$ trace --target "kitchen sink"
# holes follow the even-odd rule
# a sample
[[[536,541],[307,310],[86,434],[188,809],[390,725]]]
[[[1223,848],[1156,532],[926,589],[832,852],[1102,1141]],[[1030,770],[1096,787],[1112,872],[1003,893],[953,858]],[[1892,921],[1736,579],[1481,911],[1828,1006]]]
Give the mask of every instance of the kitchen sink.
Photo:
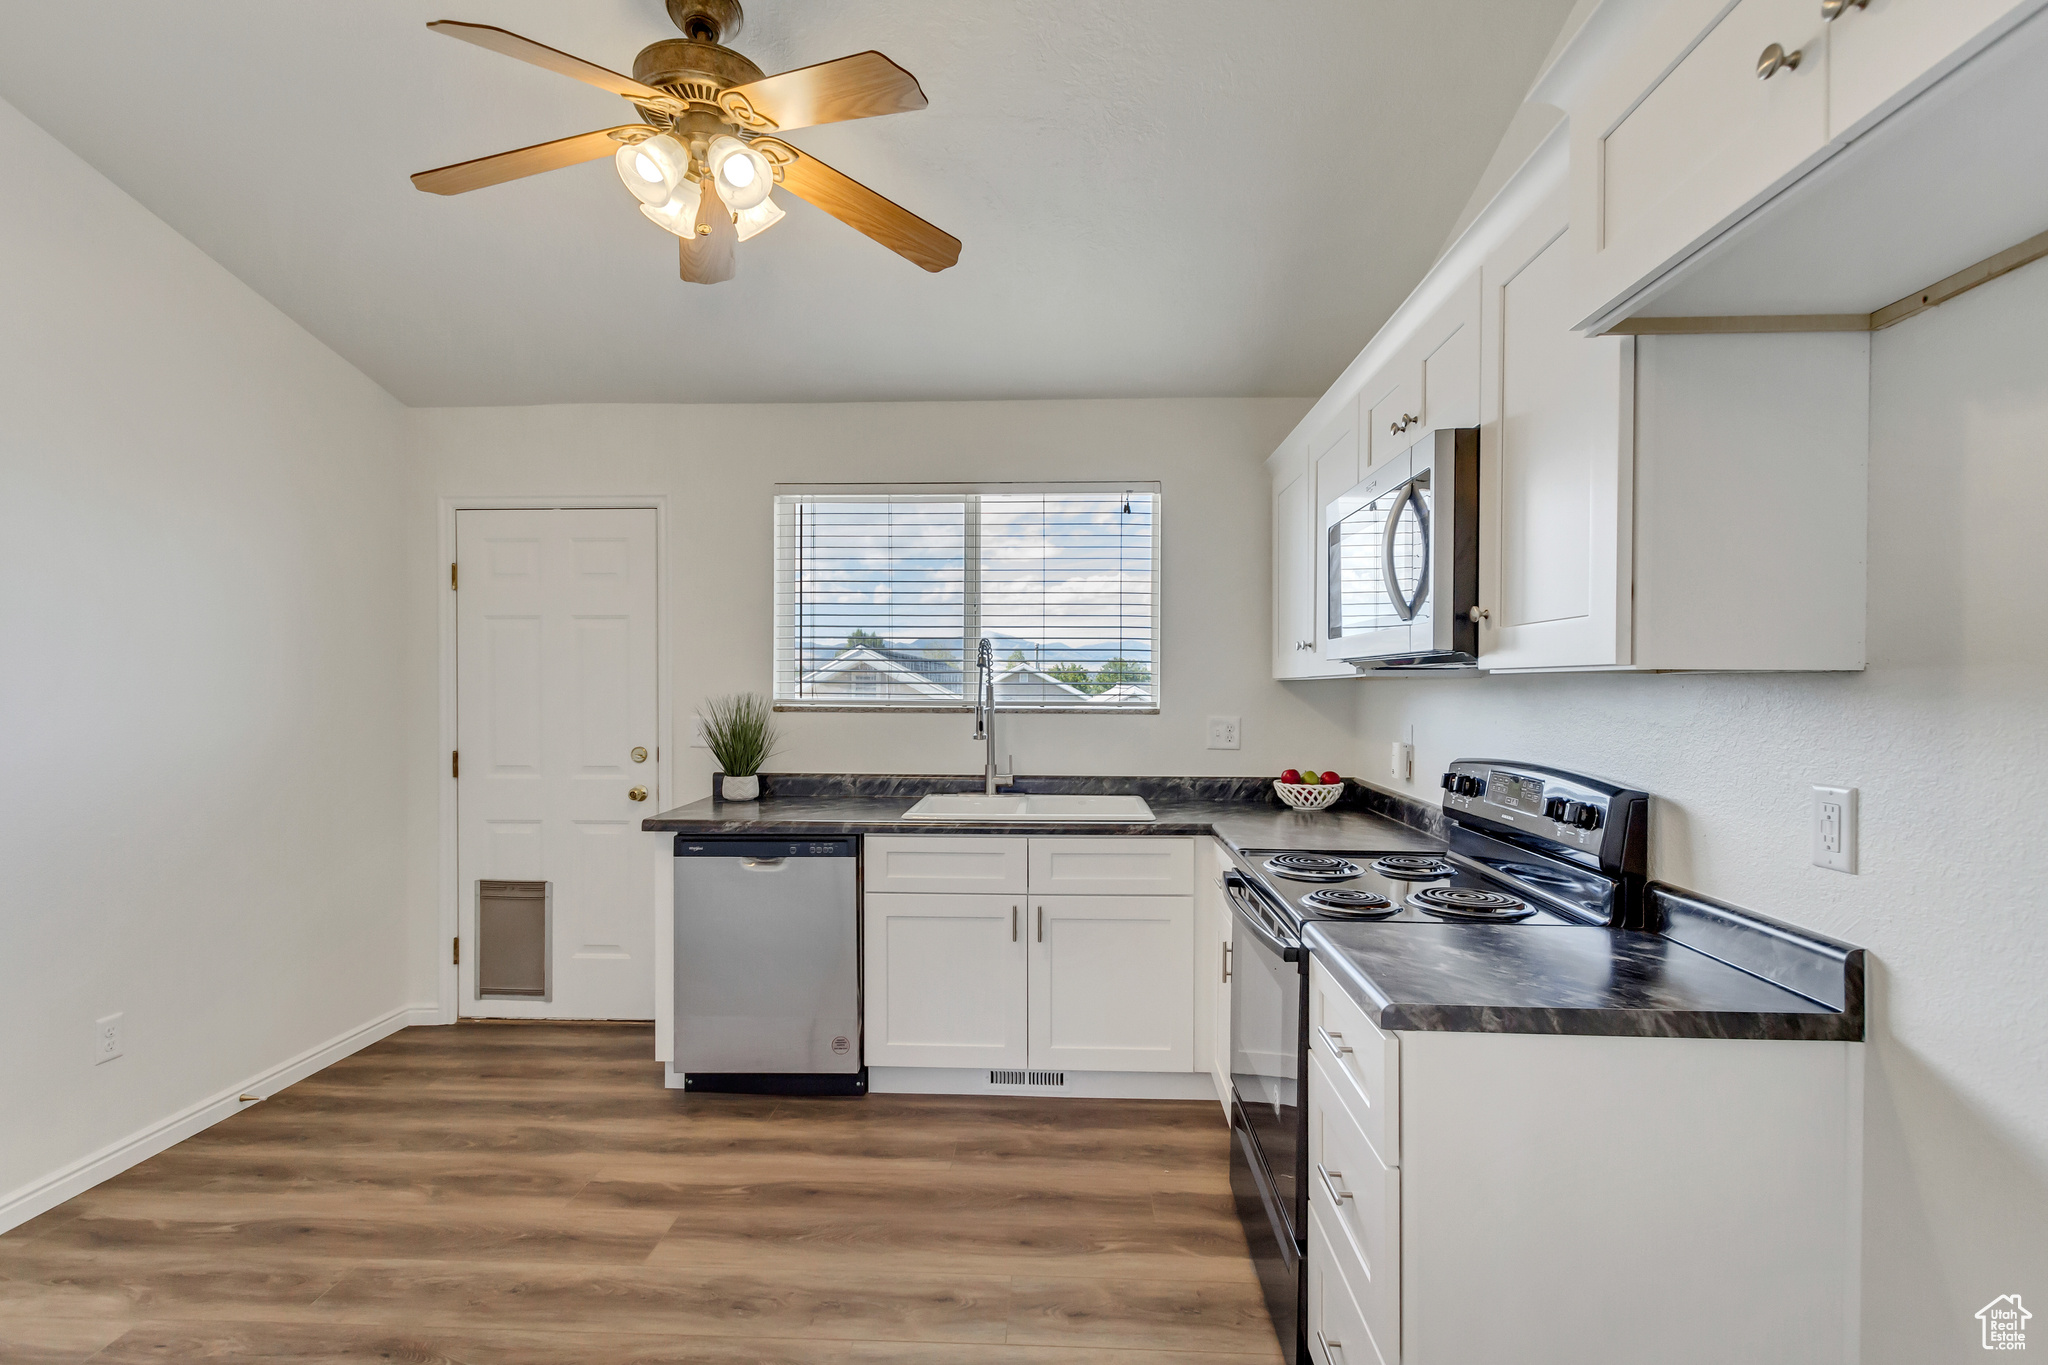
[[[1001,794],[931,794],[920,799],[903,817],[908,820],[971,822],[1146,823],[1156,818],[1143,797],[1124,795]]]

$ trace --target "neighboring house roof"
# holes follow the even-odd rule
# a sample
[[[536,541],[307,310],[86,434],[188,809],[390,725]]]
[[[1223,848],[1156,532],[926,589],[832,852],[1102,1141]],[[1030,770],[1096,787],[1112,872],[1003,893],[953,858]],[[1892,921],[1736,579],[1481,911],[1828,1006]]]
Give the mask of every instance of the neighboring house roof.
[[[1138,702],[1148,702],[1154,698],[1150,687],[1127,683],[1120,683],[1095,696],[1095,702],[1112,704]]]
[[[957,660],[929,657],[910,651],[863,645],[845,651],[802,676],[801,687],[804,692],[835,692],[851,687],[854,674],[878,673],[891,689],[905,689],[916,695],[958,700],[960,671]]]
[[[1038,702],[1070,702],[1086,704],[1095,700],[1090,695],[1052,676],[1040,668],[1024,662],[1012,661],[1000,667],[996,677],[996,692],[998,704],[1006,700],[1018,700]]]

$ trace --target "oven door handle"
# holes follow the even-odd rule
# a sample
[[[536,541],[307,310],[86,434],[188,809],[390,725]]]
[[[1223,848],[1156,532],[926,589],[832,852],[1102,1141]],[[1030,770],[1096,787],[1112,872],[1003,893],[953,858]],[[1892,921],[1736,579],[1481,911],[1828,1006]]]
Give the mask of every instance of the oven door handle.
[[[1280,936],[1247,903],[1243,897],[1248,894],[1234,884],[1230,889],[1234,915],[1238,923],[1248,929],[1261,944],[1288,962],[1300,961],[1301,945],[1296,941],[1291,941]]]

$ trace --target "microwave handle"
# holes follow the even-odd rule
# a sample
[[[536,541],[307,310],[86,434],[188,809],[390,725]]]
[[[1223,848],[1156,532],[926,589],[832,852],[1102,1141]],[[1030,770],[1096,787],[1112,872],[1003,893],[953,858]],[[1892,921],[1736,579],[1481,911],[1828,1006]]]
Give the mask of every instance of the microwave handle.
[[[1411,621],[1427,598],[1431,552],[1429,518],[1416,480],[1411,479],[1399,489],[1392,505],[1382,533],[1382,574],[1389,602],[1402,622]],[[1422,573],[1412,599],[1401,591],[1395,561],[1395,537],[1401,514],[1413,502],[1422,540]]]

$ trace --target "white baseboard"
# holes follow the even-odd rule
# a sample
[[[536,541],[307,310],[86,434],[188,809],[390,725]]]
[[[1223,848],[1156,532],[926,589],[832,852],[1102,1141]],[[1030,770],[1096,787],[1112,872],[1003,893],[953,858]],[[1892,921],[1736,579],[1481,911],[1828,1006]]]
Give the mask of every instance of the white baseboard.
[[[418,1005],[396,1009],[245,1080],[52,1173],[0,1196],[0,1232],[5,1232],[247,1107],[239,1097],[245,1093],[266,1097],[410,1025],[439,1022],[439,1005]]]
[[[869,1067],[869,1093],[927,1094],[1138,1099],[1216,1100],[1216,1086],[1211,1072],[1064,1072],[1064,1085],[1050,1086],[993,1084],[987,1068]]]

